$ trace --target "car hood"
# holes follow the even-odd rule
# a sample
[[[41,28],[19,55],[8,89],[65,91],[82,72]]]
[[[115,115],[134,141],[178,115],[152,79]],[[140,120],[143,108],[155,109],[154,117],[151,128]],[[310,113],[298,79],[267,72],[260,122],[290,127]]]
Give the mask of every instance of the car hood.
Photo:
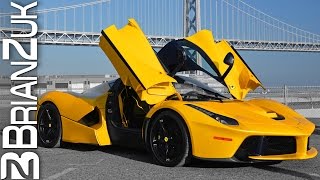
[[[260,124],[261,125],[265,124],[278,126],[276,125],[296,126],[305,124],[310,123],[308,120],[288,107],[275,101],[270,100],[258,99],[246,101],[236,100],[228,100],[221,102],[217,101],[197,102],[192,102],[192,104],[212,112],[235,119],[242,125],[256,125]]]

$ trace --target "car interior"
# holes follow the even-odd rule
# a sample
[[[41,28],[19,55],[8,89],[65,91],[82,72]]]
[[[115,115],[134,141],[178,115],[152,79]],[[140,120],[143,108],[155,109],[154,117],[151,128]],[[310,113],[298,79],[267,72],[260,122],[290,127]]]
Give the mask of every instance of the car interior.
[[[142,127],[145,116],[151,107],[145,102],[140,100],[140,99],[134,90],[130,86],[126,86],[122,83],[121,79],[117,79],[109,91],[109,95],[107,101],[106,108],[107,118],[110,118],[113,125],[117,127],[139,129]]]
[[[120,79],[119,79],[112,83],[107,102],[106,107],[107,111],[106,112],[107,118],[110,118],[113,125],[117,127],[125,128],[130,129],[141,129],[142,127],[145,116],[150,109],[150,105],[140,99],[134,90],[130,87],[124,85]],[[158,52],[155,52],[160,62],[167,73],[172,77],[177,78],[176,73],[179,72],[189,70],[199,70],[204,72],[208,72],[199,66],[189,57],[193,56],[191,55],[175,41],[172,41],[169,43]]]

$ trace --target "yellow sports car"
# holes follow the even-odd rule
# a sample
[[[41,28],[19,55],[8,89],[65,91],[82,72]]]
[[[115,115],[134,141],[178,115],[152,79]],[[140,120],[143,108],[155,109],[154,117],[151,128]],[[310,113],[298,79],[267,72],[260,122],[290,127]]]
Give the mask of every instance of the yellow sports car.
[[[242,162],[266,162],[288,160],[308,159],[317,156],[317,150],[309,145],[309,139],[316,126],[305,118],[288,107],[275,101],[262,99],[243,100],[249,91],[256,89],[261,83],[234,48],[226,41],[215,42],[211,32],[207,30],[203,30],[189,37],[171,41],[158,52],[154,51],[139,26],[134,19],[129,19],[129,23],[119,30],[113,25],[103,30],[99,45],[108,57],[120,76],[117,80],[102,84],[80,94],[54,91],[46,93],[39,99],[37,116],[39,141],[44,147],[57,147],[63,142],[94,144],[99,146],[112,145],[119,145],[129,147],[142,147],[147,149],[154,158],[157,163],[166,166],[181,166],[187,164],[192,157],[206,160]],[[194,78],[193,73],[204,74],[213,79],[228,89],[229,93],[222,94]],[[197,65],[196,61],[201,62],[202,66]],[[192,73],[182,73],[187,71]]]

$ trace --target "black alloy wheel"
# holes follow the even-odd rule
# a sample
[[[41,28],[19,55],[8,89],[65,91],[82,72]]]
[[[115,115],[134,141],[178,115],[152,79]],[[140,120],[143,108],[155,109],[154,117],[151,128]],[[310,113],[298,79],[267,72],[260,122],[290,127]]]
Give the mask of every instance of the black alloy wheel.
[[[41,106],[38,113],[37,120],[38,140],[41,146],[51,148],[56,147],[60,147],[61,143],[62,128],[61,127],[61,119],[59,111],[55,105],[51,103],[47,103],[42,105]]]
[[[191,152],[191,145],[189,136],[187,128],[182,119],[175,113],[171,111],[163,111],[152,121],[150,125],[149,142],[150,149],[156,162],[161,165],[166,166],[182,166],[186,165],[190,162]]]

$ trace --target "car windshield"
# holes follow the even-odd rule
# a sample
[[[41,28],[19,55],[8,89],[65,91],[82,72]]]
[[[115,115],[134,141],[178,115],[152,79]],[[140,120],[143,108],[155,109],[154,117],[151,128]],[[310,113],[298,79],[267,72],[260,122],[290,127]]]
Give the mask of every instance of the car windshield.
[[[178,83],[175,83],[175,87],[182,96],[184,100],[220,100],[225,99],[231,97],[227,90],[223,80],[221,80],[221,76],[212,61],[205,52],[192,43],[184,39],[173,41],[169,43],[156,54],[160,62],[165,69],[168,74],[176,79]]]
[[[222,85],[217,82],[217,84],[209,84],[215,86],[216,86],[217,90],[213,89],[213,88],[208,86],[209,83],[204,83],[209,81],[207,79],[211,77],[207,75],[204,75],[200,76],[189,74],[181,74],[174,77],[177,81],[177,83],[174,83],[176,90],[180,93],[184,100],[192,101],[193,100],[216,100],[231,99],[230,95],[226,91],[223,85]],[[210,78],[213,80],[215,79]],[[200,82],[203,81],[205,82]]]

